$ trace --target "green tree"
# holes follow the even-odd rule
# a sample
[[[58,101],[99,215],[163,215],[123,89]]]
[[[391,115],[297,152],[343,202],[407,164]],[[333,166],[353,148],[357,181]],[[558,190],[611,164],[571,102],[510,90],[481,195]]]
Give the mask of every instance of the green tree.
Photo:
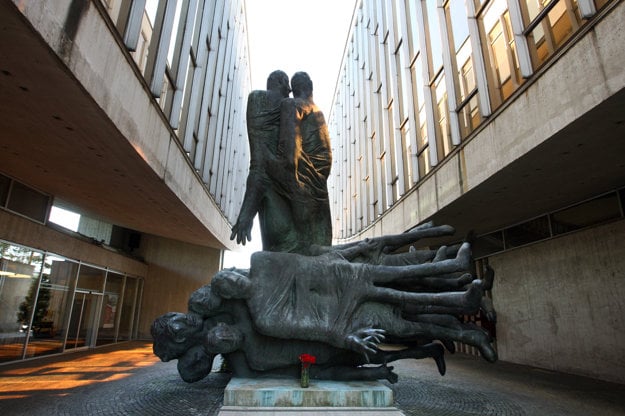
[[[17,321],[23,325],[27,325],[32,312],[32,306],[36,297],[37,299],[35,310],[35,315],[33,321],[33,326],[38,325],[46,315],[49,307],[51,293],[48,285],[50,281],[49,276],[43,274],[41,286],[39,290],[39,296],[37,296],[38,278],[32,278],[31,284],[27,295],[22,303],[20,304],[17,315]]]

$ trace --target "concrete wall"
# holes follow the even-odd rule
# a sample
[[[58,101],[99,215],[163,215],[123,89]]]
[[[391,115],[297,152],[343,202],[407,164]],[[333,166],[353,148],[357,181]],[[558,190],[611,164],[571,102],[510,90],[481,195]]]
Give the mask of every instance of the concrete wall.
[[[143,234],[138,252],[148,263],[148,270],[144,285],[143,300],[141,307],[141,315],[139,325],[139,338],[150,338],[149,328],[155,318],[167,312],[173,311],[186,312],[188,300],[191,293],[198,288],[208,283],[221,266],[221,250],[214,249]]]
[[[625,342],[625,248],[621,241],[625,233],[625,221],[619,221],[490,257],[489,261],[496,273],[493,295],[494,304],[498,314],[497,333],[497,346],[501,360],[598,378],[621,383],[625,383],[625,357],[623,353]]]
[[[177,139],[173,136],[166,119],[140,80],[140,76],[133,68],[135,64],[117,41],[97,7],[91,2],[82,2],[77,0],[35,1],[14,1],[18,8],[62,61],[91,98],[97,103],[144,161],[192,213],[223,246],[234,248],[234,244],[229,240],[230,226],[196,174]]]

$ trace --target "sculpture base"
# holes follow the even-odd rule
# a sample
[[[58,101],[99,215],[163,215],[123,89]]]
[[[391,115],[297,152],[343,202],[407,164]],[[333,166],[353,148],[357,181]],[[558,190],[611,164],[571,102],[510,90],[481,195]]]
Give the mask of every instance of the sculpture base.
[[[220,411],[219,416],[229,416],[249,414],[282,415],[292,414],[319,415],[382,415],[397,416],[404,414],[393,406],[393,394],[391,389],[378,382],[362,381],[342,382],[311,380],[309,388],[301,388],[298,380],[280,379],[247,379],[233,378],[224,391],[224,404]]]

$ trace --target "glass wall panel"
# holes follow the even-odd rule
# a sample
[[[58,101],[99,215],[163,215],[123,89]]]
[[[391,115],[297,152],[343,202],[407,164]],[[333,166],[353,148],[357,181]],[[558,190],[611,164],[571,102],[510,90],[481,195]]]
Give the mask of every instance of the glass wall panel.
[[[49,196],[39,192],[16,181],[13,181],[10,192],[7,208],[14,212],[21,214],[42,223],[45,221],[47,214],[50,200]]]
[[[481,116],[478,106],[478,93],[476,86],[471,44],[469,40],[469,33],[468,22],[465,5],[461,2],[449,1],[446,6],[446,14],[449,30],[450,28],[450,39],[453,45],[452,59],[454,59],[455,83],[458,87],[457,95],[457,110],[459,115],[459,119],[461,135],[464,139],[481,121]]]
[[[540,66],[578,29],[581,22],[577,2],[561,0],[523,0],[522,4],[525,16],[526,23],[526,27],[531,30],[528,36],[528,43],[533,60],[533,64],[535,68]]]
[[[621,217],[619,202],[616,193],[611,193],[563,210],[553,213],[551,216],[552,229],[554,234],[560,234],[572,231]]]
[[[116,342],[119,318],[120,311],[124,286],[124,276],[110,271],[107,275],[105,288],[99,322],[97,340],[97,345],[103,345]]]
[[[426,84],[422,75],[422,56],[418,54],[411,67],[411,72],[413,91],[413,96],[415,113],[414,116],[416,121],[417,131],[417,153],[419,172],[419,178],[423,178],[431,169],[431,165],[429,157],[428,144],[428,135],[426,123],[426,114],[424,89]]]
[[[431,58],[431,71],[430,76],[434,77],[437,72],[441,69],[443,64],[440,28],[437,12],[437,0],[426,0],[426,7],[424,11],[427,16],[427,27],[429,34],[429,42]]]
[[[26,357],[30,357],[62,352],[67,331],[73,290],[76,280],[78,268],[78,263],[66,259],[60,256],[47,253],[44,262],[44,267],[35,316],[32,327],[32,333],[27,348]]]
[[[503,231],[498,231],[480,237],[476,239],[472,247],[473,256],[476,258],[484,257],[493,253],[499,252],[504,250]]]
[[[506,249],[517,247],[536,241],[542,240],[551,237],[548,216],[543,216],[504,230],[505,246]]]
[[[132,333],[131,338],[136,340],[138,332],[138,324],[140,316],[142,298],[144,283],[143,279],[137,279],[137,284],[136,288],[137,292],[134,309],[134,314],[132,328]]]
[[[5,207],[8,195],[11,180],[7,177],[3,175],[0,175],[0,207]]]
[[[438,141],[437,139],[439,160],[441,160],[451,152],[453,146],[451,142],[451,136],[449,122],[449,111],[448,100],[445,76],[442,72],[434,83],[435,103],[436,101],[435,110],[437,125]]]
[[[134,315],[138,294],[138,285],[139,279],[127,277],[120,315],[118,337],[118,341],[128,340],[131,339],[134,322]]]
[[[498,106],[515,91],[523,81],[519,68],[507,4],[505,0],[492,0],[479,13],[478,20],[480,27],[480,33],[483,38],[484,52],[487,68],[489,83],[492,89],[491,94],[494,104]]]
[[[68,335],[65,348],[67,349],[85,347],[91,347],[95,345],[95,335],[103,300],[103,291],[106,271],[82,264],[81,263],[75,295],[72,305],[68,329]]]
[[[33,305],[42,306],[48,301],[43,298],[37,301],[37,295],[44,253],[0,240],[0,362],[10,361],[22,358],[24,345],[32,332],[31,323],[34,315],[36,321],[41,321],[44,317],[42,313],[36,314],[33,310]]]

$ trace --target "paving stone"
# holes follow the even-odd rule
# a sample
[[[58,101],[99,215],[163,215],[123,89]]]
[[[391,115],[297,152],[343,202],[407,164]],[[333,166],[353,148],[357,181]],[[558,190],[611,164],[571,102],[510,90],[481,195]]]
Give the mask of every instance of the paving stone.
[[[125,343],[85,352],[79,352],[0,366],[0,416],[32,415],[111,416],[115,415],[164,416],[188,415],[216,416],[222,407],[224,390],[230,379],[229,374],[213,373],[200,382],[187,384],[178,375],[175,362],[163,363],[153,356],[149,343]],[[625,412],[625,386],[601,381],[501,362],[490,364],[480,359],[455,354],[447,358],[447,375],[440,377],[432,360],[404,360],[393,363],[400,381],[393,385],[381,382],[394,392],[394,407],[408,416],[477,416],[534,416],[538,415],[559,416],[623,416]]]

